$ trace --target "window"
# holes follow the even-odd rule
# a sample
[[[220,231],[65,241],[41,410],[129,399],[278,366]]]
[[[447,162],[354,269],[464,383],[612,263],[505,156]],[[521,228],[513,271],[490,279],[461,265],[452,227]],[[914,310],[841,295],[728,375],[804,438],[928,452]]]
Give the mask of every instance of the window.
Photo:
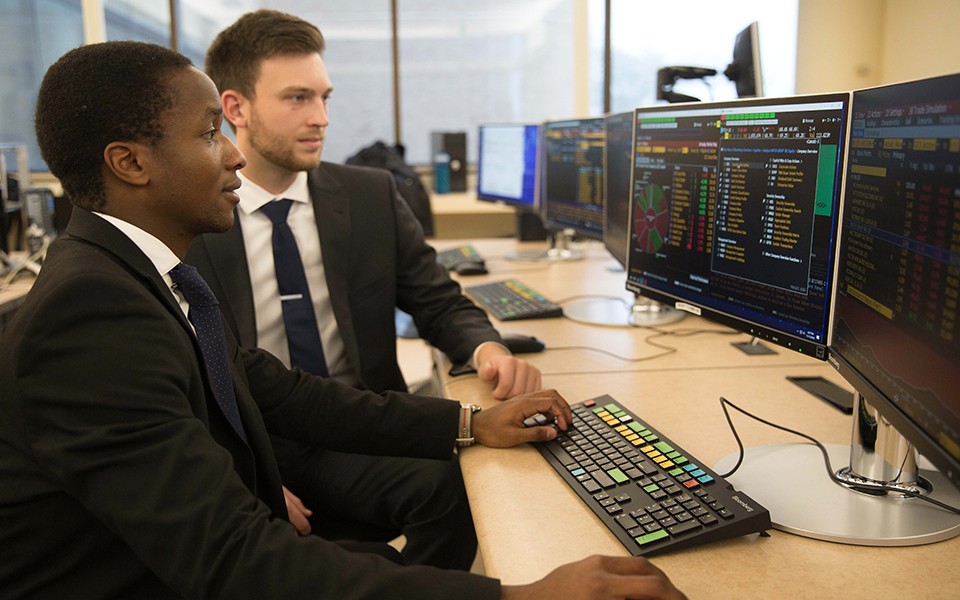
[[[399,5],[399,20],[402,133],[409,163],[430,163],[430,131],[467,131],[468,162],[475,162],[477,126],[484,122],[542,121],[551,116],[571,116],[574,111],[573,84],[574,43],[573,38],[573,0],[489,0],[482,2],[463,0],[403,0]]]
[[[84,43],[80,0],[21,0],[0,2],[0,108],[0,143],[26,145],[28,152],[31,170],[41,171],[46,169],[37,146],[33,126],[33,117],[37,93],[44,74],[49,66],[67,51]]]
[[[721,73],[731,61],[735,35],[754,21],[758,21],[765,96],[793,95],[794,91],[796,64],[797,0],[731,0],[724,2],[709,0],[690,0],[680,3],[637,2],[633,0],[611,0],[611,110],[615,112],[656,103],[656,78],[659,67],[680,65],[715,68],[719,75],[703,80],[680,80],[674,90],[708,101],[737,98],[735,87]],[[591,2],[591,111],[600,115],[603,105],[603,2]]]

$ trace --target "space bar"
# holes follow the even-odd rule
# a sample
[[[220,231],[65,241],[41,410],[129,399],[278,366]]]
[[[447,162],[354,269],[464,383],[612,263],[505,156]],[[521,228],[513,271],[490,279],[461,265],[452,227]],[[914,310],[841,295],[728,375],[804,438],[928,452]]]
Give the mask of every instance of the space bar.
[[[561,464],[565,466],[576,463],[575,459],[570,456],[559,443],[554,441],[544,443],[547,448]]]

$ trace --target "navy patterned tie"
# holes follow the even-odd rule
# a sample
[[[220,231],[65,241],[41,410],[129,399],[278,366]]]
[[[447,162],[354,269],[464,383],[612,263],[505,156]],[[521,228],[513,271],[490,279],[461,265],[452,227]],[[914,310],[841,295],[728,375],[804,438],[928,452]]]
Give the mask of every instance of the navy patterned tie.
[[[315,313],[299,251],[292,231],[287,222],[287,216],[293,201],[289,199],[279,199],[266,204],[260,209],[273,223],[272,239],[276,277],[278,284],[284,323],[287,336],[291,365],[317,375],[327,376],[328,372]]]
[[[189,304],[188,319],[194,326],[207,372],[214,389],[215,396],[222,411],[238,434],[246,441],[246,436],[240,419],[227,358],[223,327],[216,297],[194,267],[181,262],[170,271],[170,275],[176,287]]]

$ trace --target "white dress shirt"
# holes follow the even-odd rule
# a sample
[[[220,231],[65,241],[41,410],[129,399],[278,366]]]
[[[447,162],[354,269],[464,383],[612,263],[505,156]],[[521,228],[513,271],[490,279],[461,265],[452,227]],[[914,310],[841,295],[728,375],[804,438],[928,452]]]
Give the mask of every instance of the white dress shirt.
[[[299,172],[293,183],[280,194],[272,194],[245,177],[241,171],[239,175],[243,183],[238,192],[240,199],[238,214],[246,253],[253,294],[257,334],[257,345],[278,357],[285,365],[290,366],[290,357],[274,263],[272,241],[273,225],[269,218],[258,209],[275,199],[287,198],[293,201],[287,221],[297,242],[312,300],[327,364],[330,375],[353,385],[359,381],[347,358],[343,341],[339,333],[327,286],[316,219],[310,197],[306,172]]]

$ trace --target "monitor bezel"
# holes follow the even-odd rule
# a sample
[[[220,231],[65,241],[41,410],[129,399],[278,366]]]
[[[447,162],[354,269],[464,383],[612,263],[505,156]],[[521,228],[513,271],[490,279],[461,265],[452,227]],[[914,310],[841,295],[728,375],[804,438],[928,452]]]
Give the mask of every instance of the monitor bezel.
[[[742,107],[759,107],[789,104],[843,102],[844,111],[840,139],[842,147],[839,151],[838,180],[834,197],[835,218],[833,224],[831,254],[826,263],[830,269],[827,279],[830,287],[826,292],[827,304],[824,309],[824,330],[821,343],[751,321],[743,317],[675,295],[657,288],[631,281],[631,249],[632,238],[628,241],[627,272],[626,289],[670,306],[730,327],[754,337],[820,360],[826,360],[828,355],[828,344],[832,327],[833,294],[836,281],[836,265],[840,218],[839,209],[843,191],[843,177],[845,173],[850,122],[850,92],[838,92],[784,97],[755,97],[707,103],[694,102],[634,108],[634,139],[636,135],[636,122],[640,115],[684,111],[723,109],[733,112]],[[628,223],[633,223],[634,202],[630,202]],[[631,169],[631,190],[635,189],[636,168]]]

